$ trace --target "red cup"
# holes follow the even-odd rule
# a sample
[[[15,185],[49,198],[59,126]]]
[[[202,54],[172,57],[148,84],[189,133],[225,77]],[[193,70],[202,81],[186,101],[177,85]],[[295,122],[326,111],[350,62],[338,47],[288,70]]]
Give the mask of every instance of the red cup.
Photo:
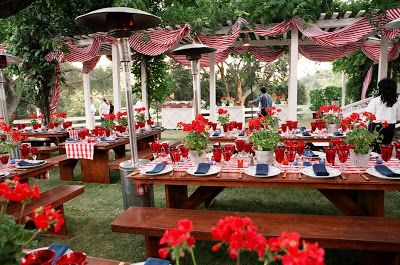
[[[76,251],[69,253],[62,256],[57,260],[56,265],[64,265],[71,264],[82,265],[86,264],[86,259],[87,257],[85,253],[79,252],[74,252]]]
[[[189,149],[187,149],[184,145],[180,145],[179,148],[180,151],[182,155],[182,157],[187,158],[189,153]]]
[[[311,122],[311,132],[315,132],[315,131],[317,128],[317,122]]]
[[[286,133],[288,125],[286,124],[288,123],[282,123],[281,126],[282,132],[285,133]]]
[[[36,147],[31,147],[30,149],[30,153],[34,156],[36,156],[38,153],[38,148]]]
[[[3,165],[8,164],[9,159],[9,155],[4,155],[6,154],[0,156],[0,160]]]
[[[335,160],[336,150],[337,150],[336,147],[325,147],[324,150],[325,150],[326,158],[327,162],[332,165],[334,165]]]
[[[223,152],[223,156],[225,161],[230,161],[231,157],[233,153],[233,151],[224,148]]]
[[[245,152],[250,154],[252,151],[252,143],[250,142],[245,142],[244,145],[244,150]]]
[[[283,161],[285,156],[285,151],[286,147],[284,146],[277,146],[277,148],[276,146],[274,150],[275,154],[275,158],[276,160],[280,165]]]
[[[303,141],[298,141],[297,144],[297,153],[300,157],[301,156],[303,155],[306,143]]]
[[[223,125],[223,130],[225,133],[228,132],[229,128],[229,124],[223,124],[222,127]]]
[[[52,250],[48,249],[42,249],[44,250],[39,250],[33,251],[27,254],[22,258],[21,257],[20,264],[23,265],[51,265],[56,255],[56,252]]]
[[[296,156],[297,150],[297,145],[292,145],[294,146],[287,146],[286,149],[286,156],[289,162],[294,162]]]
[[[244,142],[245,144],[244,140],[240,139],[236,139],[235,141],[236,147],[238,151],[238,152],[242,152],[244,148]]]
[[[214,147],[213,149],[213,153],[214,161],[216,162],[220,162],[222,158],[222,153],[223,149],[220,147]]]
[[[381,156],[384,161],[387,162],[391,159],[393,148],[394,146],[392,144],[388,144],[388,145],[383,144],[379,147],[381,147]]]
[[[232,152],[232,155],[235,149],[235,145],[233,144],[225,144],[224,147],[225,150],[228,150]]]
[[[240,132],[243,128],[243,123],[241,122],[236,122],[236,127]]]

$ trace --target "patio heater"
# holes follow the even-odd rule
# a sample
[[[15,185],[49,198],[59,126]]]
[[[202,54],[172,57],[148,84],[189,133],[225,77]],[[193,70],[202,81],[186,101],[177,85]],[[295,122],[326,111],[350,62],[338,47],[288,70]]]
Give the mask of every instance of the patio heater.
[[[4,122],[8,123],[8,116],[6,102],[6,97],[4,85],[5,80],[4,79],[3,73],[3,69],[10,65],[13,65],[21,63],[21,59],[15,56],[7,54],[2,54],[1,52],[0,57],[0,116],[4,116]]]
[[[386,29],[400,29],[400,18],[398,18],[388,23],[383,27]]]
[[[191,65],[193,84],[193,104],[194,118],[200,113],[200,97],[199,93],[198,82],[197,83],[199,69],[198,68],[198,63],[201,58],[201,55],[213,52],[215,49],[202,44],[193,43],[195,44],[190,44],[182,46],[170,52],[173,55],[185,55],[187,60],[191,61]]]
[[[161,21],[159,17],[143,11],[135,9],[123,7],[113,7],[111,8],[105,8],[97,10],[91,12],[77,17],[75,21],[78,26],[85,27],[97,32],[107,32],[110,36],[115,37],[118,41],[118,47],[120,55],[120,59],[125,73],[124,78],[126,89],[126,99],[130,146],[132,154],[131,163],[132,167],[134,168],[138,167],[139,162],[138,157],[135,123],[132,100],[131,69],[131,51],[129,43],[129,37],[136,31],[158,26]]]

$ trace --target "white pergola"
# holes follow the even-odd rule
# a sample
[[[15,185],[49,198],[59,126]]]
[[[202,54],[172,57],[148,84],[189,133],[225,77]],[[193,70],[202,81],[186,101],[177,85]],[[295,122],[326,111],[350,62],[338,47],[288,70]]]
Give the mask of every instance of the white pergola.
[[[289,68],[288,91],[288,119],[293,120],[297,120],[297,90],[298,86],[297,73],[297,68],[299,53],[299,45],[315,45],[315,43],[308,39],[300,33],[297,28],[292,28],[290,32],[285,33],[281,38],[271,38],[260,36],[251,31],[242,30],[238,39],[232,46],[235,47],[242,46],[246,38],[249,39],[250,46],[258,47],[275,46],[289,46]],[[323,30],[328,32],[342,28],[351,24],[357,19],[364,16],[366,11],[362,10],[356,13],[349,11],[345,12],[342,16],[337,12],[333,13],[331,17],[327,17],[326,13],[321,13],[319,19],[315,24]],[[119,111],[121,107],[120,74],[120,66],[117,45],[107,43],[103,43],[98,55],[112,55],[113,75],[113,99],[115,111]],[[388,76],[388,48],[394,44],[382,35],[379,40],[372,34],[366,38],[367,43],[380,44],[379,67],[378,81]],[[216,82],[215,59],[214,53],[210,53],[210,82],[209,86],[210,100],[210,120],[215,121],[217,116],[216,93]],[[83,74],[86,119],[88,122],[87,126],[90,128],[94,126],[91,122],[90,103],[90,74]],[[148,109],[147,84],[147,79],[144,62],[141,62],[141,75],[142,101],[145,108]],[[82,35],[69,38],[72,43],[80,47],[84,47],[92,43],[91,35]],[[228,34],[233,25],[232,21],[226,21],[226,25],[219,25],[220,29],[216,33],[222,35]],[[189,44],[192,40],[188,38],[184,38],[180,45]],[[274,25],[264,25],[261,20],[258,24],[266,28]],[[342,93],[342,102],[344,102],[345,92],[343,88]],[[175,26],[175,29],[180,28],[180,26]],[[168,29],[174,29],[171,27],[165,27]],[[200,84],[198,86],[200,90]]]

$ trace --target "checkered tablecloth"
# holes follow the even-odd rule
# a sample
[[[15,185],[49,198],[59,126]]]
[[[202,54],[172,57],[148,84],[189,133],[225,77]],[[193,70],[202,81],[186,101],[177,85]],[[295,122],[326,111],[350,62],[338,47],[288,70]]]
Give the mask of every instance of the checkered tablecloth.
[[[65,147],[67,156],[67,158],[76,159],[86,159],[93,160],[95,143],[77,142],[79,143],[65,143]]]
[[[69,137],[73,139],[77,139],[79,138],[78,134],[84,129],[78,129],[70,128],[69,130],[68,128],[69,136]]]

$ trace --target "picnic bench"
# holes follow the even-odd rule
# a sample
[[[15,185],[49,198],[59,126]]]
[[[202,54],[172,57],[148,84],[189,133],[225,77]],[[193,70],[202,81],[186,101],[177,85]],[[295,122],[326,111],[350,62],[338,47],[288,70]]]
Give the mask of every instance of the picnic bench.
[[[193,221],[193,230],[192,235],[198,240],[213,240],[211,233],[211,227],[216,226],[218,220],[227,216],[250,217],[261,233],[268,237],[278,237],[282,231],[294,231],[299,233],[302,238],[310,242],[318,242],[321,247],[328,248],[372,251],[368,257],[369,261],[373,262],[372,256],[379,256],[379,263],[370,264],[397,264],[400,251],[400,219],[376,217],[311,215],[291,214],[251,213],[182,209],[135,207],[130,207],[112,222],[111,227],[113,232],[145,235],[146,253],[148,257],[158,257],[159,241],[165,230],[174,228],[179,220],[187,218]]]
[[[47,159],[47,162],[59,167],[59,170],[60,180],[67,181],[73,181],[73,172],[76,165],[78,161],[78,159],[69,159],[66,154],[63,154]]]
[[[84,186],[80,185],[60,185],[43,192],[39,198],[34,198],[30,203],[26,205],[22,214],[22,218],[20,220],[20,213],[22,205],[16,203],[10,205],[7,209],[7,213],[14,216],[16,220],[24,224],[30,222],[29,215],[31,215],[33,210],[39,207],[44,206],[51,204],[56,210],[60,210],[63,215],[64,209],[63,205],[67,202],[76,197],[84,192]],[[47,232],[46,235],[63,238],[68,238],[71,236],[67,230],[66,221],[60,230],[56,233]]]
[[[55,146],[41,146],[37,147],[38,151],[38,159],[45,160],[50,158],[52,153],[57,152],[59,152],[60,148],[61,147],[57,146],[53,145]]]

